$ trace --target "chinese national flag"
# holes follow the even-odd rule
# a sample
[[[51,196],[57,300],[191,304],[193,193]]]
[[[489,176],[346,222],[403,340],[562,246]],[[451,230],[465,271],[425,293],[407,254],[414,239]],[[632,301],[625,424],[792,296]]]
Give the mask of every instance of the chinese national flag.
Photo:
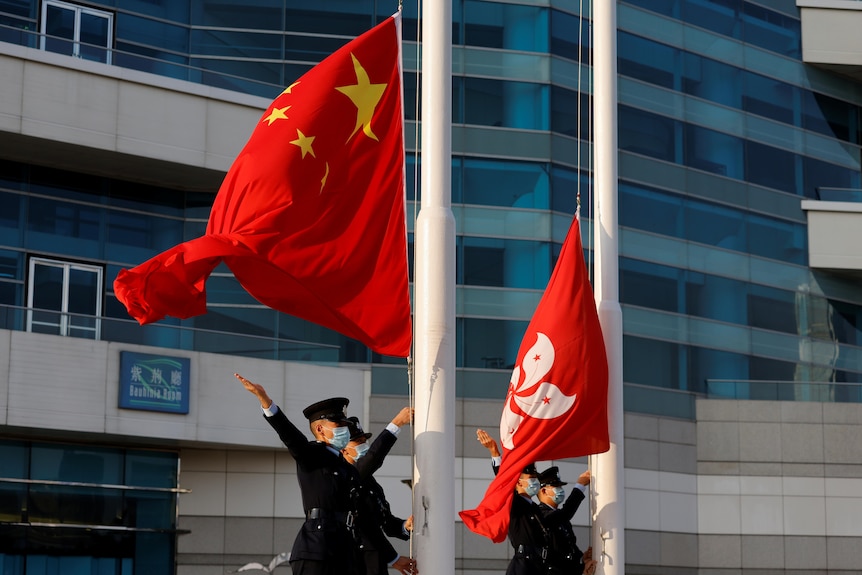
[[[184,319],[207,312],[205,282],[217,264],[224,261],[244,288],[261,303],[280,311],[314,322],[360,341],[381,354],[408,357],[412,338],[408,282],[404,190],[403,118],[400,59],[400,15],[395,15],[335,52],[288,87],[270,104],[227,174],[214,201],[205,235],[177,246],[132,269],[121,271],[114,282],[116,296],[142,325],[169,315]]]
[[[507,536],[510,508],[515,485],[524,467],[534,462],[575,457],[607,451],[609,447],[607,407],[608,367],[603,337],[584,260],[578,220],[574,219],[554,270],[521,344],[504,406],[500,429],[503,457],[499,471],[477,509],[461,511],[460,516],[468,528],[497,542],[503,541]]]

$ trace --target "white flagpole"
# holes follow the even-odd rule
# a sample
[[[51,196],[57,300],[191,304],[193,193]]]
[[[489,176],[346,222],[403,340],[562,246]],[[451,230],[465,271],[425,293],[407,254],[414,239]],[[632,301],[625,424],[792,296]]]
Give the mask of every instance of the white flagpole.
[[[596,505],[594,512],[592,538],[594,558],[599,561],[598,574],[603,575],[621,575],[625,573],[625,514],[622,356],[622,320],[618,284],[619,279],[618,262],[619,242],[617,208],[618,182],[617,93],[616,0],[598,0],[593,3],[593,94],[595,125],[594,149],[595,153],[594,235],[595,267],[594,288],[599,318],[603,330],[609,365],[608,416],[609,420],[610,450],[593,458],[594,463],[592,489]]]
[[[421,69],[422,73],[421,172],[421,205],[415,230],[414,323],[415,410],[414,433],[414,546],[419,571],[439,575],[454,575],[455,468],[455,223],[451,205],[451,1],[426,0],[422,5]]]

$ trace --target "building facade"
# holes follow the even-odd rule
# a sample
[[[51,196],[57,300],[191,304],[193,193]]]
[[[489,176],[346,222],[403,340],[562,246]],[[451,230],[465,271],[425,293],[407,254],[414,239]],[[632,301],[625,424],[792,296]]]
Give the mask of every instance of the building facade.
[[[195,318],[138,326],[113,295],[117,272],[203,233],[217,186],[272,98],[321,59],[396,10],[396,3],[377,0],[261,1],[0,1],[0,573],[170,573],[212,575],[288,550],[302,513],[291,461],[231,373],[266,384],[291,416],[322,395],[348,394],[352,410],[377,430],[408,400],[409,378],[403,360],[383,357],[336,333],[263,307],[247,295],[224,267],[207,282],[209,312]],[[627,563],[630,573],[858,572],[862,563],[862,441],[862,290],[859,286],[862,183],[862,48],[852,44],[860,3],[822,0],[631,0],[618,2],[620,297],[623,310]],[[453,0],[452,204],[457,224],[457,510],[477,504],[491,476],[486,455],[473,439],[476,427],[496,430],[514,356],[548,278],[580,196],[585,246],[590,247],[590,27],[588,6],[574,0]],[[409,208],[417,205],[418,13],[415,5],[404,5],[404,72]],[[457,525],[456,571],[473,575],[503,572],[512,549],[483,540]],[[411,441],[404,434],[380,474],[396,513],[410,514]],[[137,384],[142,370],[177,373],[167,395]],[[575,519],[582,547],[591,536],[586,508]],[[555,462],[573,480],[587,462]]]

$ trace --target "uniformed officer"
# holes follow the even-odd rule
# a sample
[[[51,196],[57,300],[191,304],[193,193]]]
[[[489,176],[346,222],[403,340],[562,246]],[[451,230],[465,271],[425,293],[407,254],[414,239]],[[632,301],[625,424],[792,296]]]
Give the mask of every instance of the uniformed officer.
[[[361,575],[358,565],[358,552],[353,535],[353,526],[360,476],[356,468],[345,460],[340,451],[348,444],[350,435],[346,419],[346,410],[349,400],[345,398],[331,398],[312,404],[302,411],[316,440],[311,441],[290,421],[267,394],[263,387],[235,374],[244,387],[258,398],[266,420],[273,427],[296,461],[297,476],[306,518],[297,535],[291,551],[290,564],[294,575]]]
[[[358,503],[359,517],[357,524],[360,550],[364,560],[366,575],[386,575],[389,566],[406,575],[419,575],[415,560],[400,555],[388,540],[387,536],[408,540],[413,521],[412,516],[406,520],[394,516],[381,485],[369,474],[361,480],[361,495]],[[395,437],[402,424],[412,419],[412,409],[406,408],[408,415],[406,421],[397,417],[382,432],[369,449],[367,441],[373,434],[364,431],[357,417],[349,417],[350,441],[342,452],[348,461],[358,466],[366,460],[366,455],[383,443],[388,451],[394,441],[387,436]]]
[[[596,562],[592,560],[591,548],[585,555],[577,546],[577,541],[572,528],[571,521],[580,504],[585,498],[585,493],[591,478],[590,472],[586,471],[579,476],[570,495],[566,498],[563,486],[568,484],[560,479],[558,467],[552,466],[539,474],[540,490],[538,494],[540,511],[543,523],[549,533],[549,546],[546,565],[547,573],[557,575],[580,575],[584,572],[588,575],[594,571]]]
[[[508,537],[514,549],[514,554],[506,571],[507,575],[537,575],[544,572],[549,542],[548,532],[541,520],[541,513],[536,503],[532,501],[532,497],[536,495],[540,488],[538,473],[533,463],[524,468],[518,480],[510,511],[510,517]]]

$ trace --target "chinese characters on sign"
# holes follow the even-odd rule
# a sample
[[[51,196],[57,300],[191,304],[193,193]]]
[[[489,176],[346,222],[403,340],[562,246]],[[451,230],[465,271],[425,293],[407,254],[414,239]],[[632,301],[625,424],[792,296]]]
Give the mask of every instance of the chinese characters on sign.
[[[133,352],[121,352],[119,408],[187,414],[189,411],[190,360],[186,358],[167,357]]]

